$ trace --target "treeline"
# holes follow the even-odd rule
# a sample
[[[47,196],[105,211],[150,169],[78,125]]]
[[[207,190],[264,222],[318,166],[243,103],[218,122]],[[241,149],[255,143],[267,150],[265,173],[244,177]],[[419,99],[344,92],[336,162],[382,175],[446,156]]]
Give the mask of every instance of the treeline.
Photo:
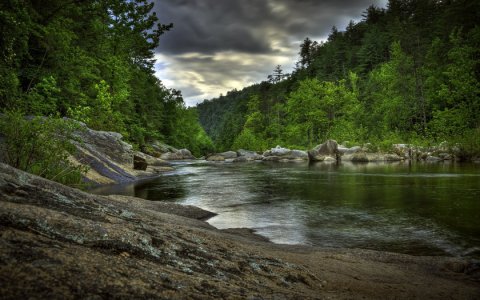
[[[306,38],[300,48],[296,69],[290,74],[284,74],[278,66],[266,81],[199,104],[198,109],[201,123],[220,150],[243,148],[261,151],[278,144],[290,147],[309,148],[329,138],[361,144],[369,142],[379,146],[408,142],[420,144],[437,143],[445,140],[452,144],[460,143],[466,155],[480,154],[480,26],[480,2],[463,0],[440,1],[432,0],[390,0],[386,9],[371,6],[364,12],[362,21],[357,23],[351,21],[343,32],[333,27],[326,41],[319,43]]]
[[[4,112],[17,112],[30,116],[68,117],[84,122],[92,129],[121,132],[128,141],[141,149],[146,149],[151,141],[158,140],[180,148],[187,147],[198,155],[212,148],[211,141],[199,124],[196,109],[186,109],[180,92],[167,88],[154,75],[154,52],[162,34],[171,29],[172,25],[160,24],[153,10],[154,2],[146,0],[119,0],[75,1],[53,0],[46,1],[24,0],[5,0],[0,2],[0,29],[2,33],[0,47],[0,110]]]

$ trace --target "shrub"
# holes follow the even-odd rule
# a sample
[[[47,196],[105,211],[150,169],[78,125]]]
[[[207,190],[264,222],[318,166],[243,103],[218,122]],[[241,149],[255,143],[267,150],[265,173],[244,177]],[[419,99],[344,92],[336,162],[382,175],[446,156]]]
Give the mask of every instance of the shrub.
[[[80,165],[78,166],[69,161],[69,153],[74,153],[76,147],[70,142],[73,138],[73,132],[80,129],[79,125],[72,121],[59,118],[31,117],[26,117],[21,113],[17,111],[10,111],[0,117],[0,133],[2,137],[0,144],[2,155],[2,160],[6,163],[14,167],[39,176],[65,184],[72,185],[78,185],[82,183],[83,174],[87,172],[86,167]]]

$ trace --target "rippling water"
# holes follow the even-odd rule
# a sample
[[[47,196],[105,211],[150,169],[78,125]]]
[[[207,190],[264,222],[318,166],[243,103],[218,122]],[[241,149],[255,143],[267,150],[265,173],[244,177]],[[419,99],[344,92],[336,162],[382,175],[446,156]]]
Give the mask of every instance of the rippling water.
[[[228,163],[184,162],[176,165],[177,170],[154,179],[133,184],[98,188],[92,192],[103,194],[120,194],[131,195],[157,201],[170,201],[197,206],[219,214],[208,222],[219,228],[247,227],[277,243],[314,245],[328,247],[364,248],[421,255],[444,255],[480,257],[480,165],[442,164],[412,164],[405,163],[385,164],[351,164],[265,163],[261,162],[234,164]]]

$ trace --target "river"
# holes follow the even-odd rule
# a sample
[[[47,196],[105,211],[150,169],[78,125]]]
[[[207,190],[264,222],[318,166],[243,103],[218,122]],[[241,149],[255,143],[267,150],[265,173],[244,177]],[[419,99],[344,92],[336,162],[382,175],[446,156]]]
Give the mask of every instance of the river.
[[[273,163],[256,162],[248,163],[210,163],[203,161],[175,163],[176,170],[156,178],[125,185],[105,186],[91,190],[95,193],[131,195],[155,201],[169,201],[196,206],[219,214],[207,221],[217,228],[247,227],[277,243],[313,245],[324,247],[358,248],[380,250],[417,255],[442,255],[480,258],[480,164],[437,163],[433,164],[422,163],[414,164],[405,163],[377,164]]]

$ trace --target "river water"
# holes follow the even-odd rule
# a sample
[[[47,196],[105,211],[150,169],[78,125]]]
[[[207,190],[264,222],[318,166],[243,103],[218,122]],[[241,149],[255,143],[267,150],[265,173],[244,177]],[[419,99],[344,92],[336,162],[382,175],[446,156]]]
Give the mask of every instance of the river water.
[[[219,214],[207,222],[218,228],[247,227],[277,243],[313,245],[327,247],[363,248],[419,255],[444,255],[480,258],[480,165],[446,163],[430,164],[386,163],[378,164],[272,163],[257,162],[247,163],[212,163],[197,161],[176,163],[176,170],[156,178],[131,184],[96,188],[92,192],[102,194],[120,194],[136,196],[155,201],[168,201],[196,206]]]

